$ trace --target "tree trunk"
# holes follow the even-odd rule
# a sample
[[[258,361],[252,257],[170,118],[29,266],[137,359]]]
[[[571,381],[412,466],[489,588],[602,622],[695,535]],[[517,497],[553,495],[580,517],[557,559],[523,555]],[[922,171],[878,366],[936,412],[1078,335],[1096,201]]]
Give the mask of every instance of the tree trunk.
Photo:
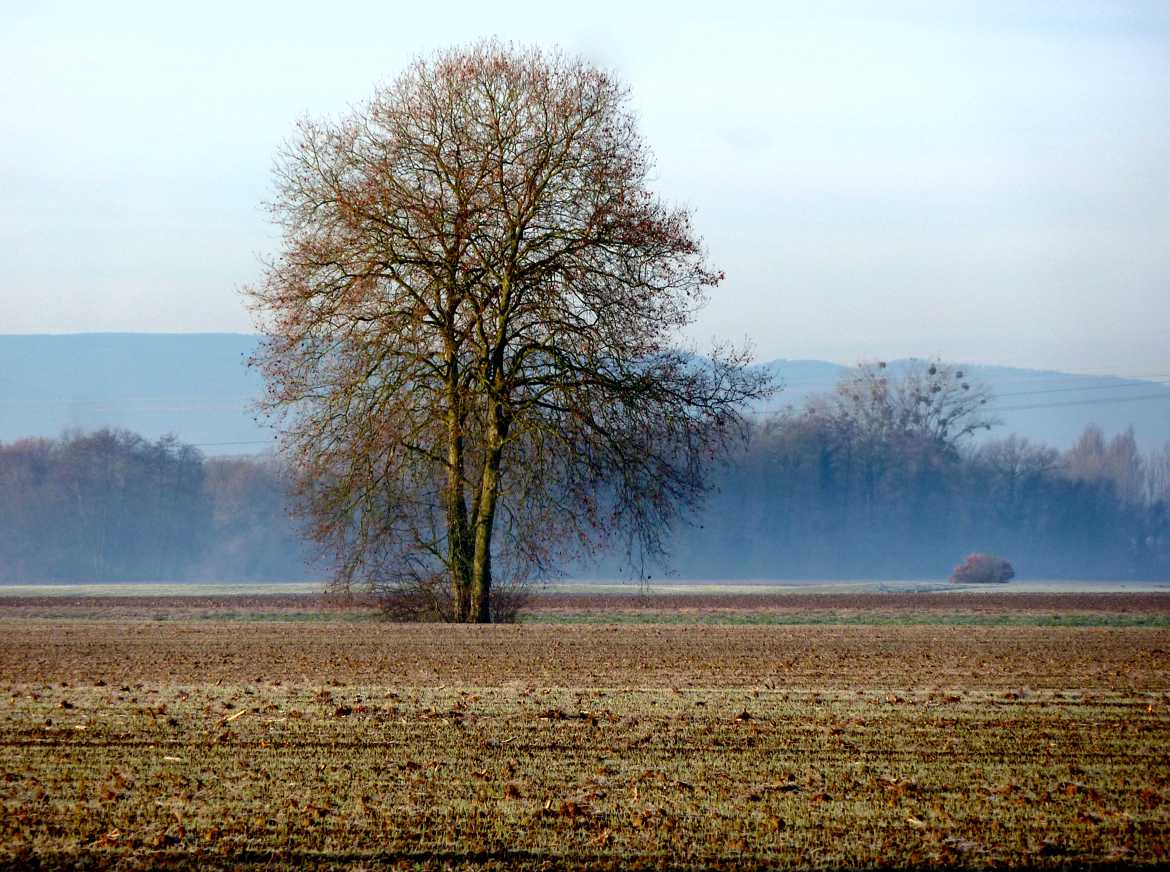
[[[452,388],[448,413],[447,503],[448,561],[452,585],[453,605],[453,620],[460,622],[469,621],[471,606],[471,547],[467,508],[464,491],[464,462],[462,424],[454,389]]]
[[[472,584],[471,611],[470,620],[476,623],[491,623],[490,597],[491,591],[491,544],[496,506],[499,489],[499,472],[501,451],[496,447],[492,447],[485,461],[479,503],[479,510],[476,520],[471,578]]]
[[[469,620],[476,623],[491,623],[491,548],[493,531],[500,486],[500,472],[504,441],[507,435],[508,423],[498,407],[494,410],[492,423],[488,430],[488,444],[480,484],[480,491],[476,502],[477,510],[475,519],[474,548],[471,577],[472,584],[471,613]]]

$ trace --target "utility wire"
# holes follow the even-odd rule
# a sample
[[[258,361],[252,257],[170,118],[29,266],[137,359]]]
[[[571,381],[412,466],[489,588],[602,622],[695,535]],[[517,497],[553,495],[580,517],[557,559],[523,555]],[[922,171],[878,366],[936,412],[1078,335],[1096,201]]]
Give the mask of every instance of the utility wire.
[[[1022,384],[1049,384],[1055,381],[1066,382],[1077,380],[1090,380],[1099,381],[1103,379],[1109,379],[1117,381],[1139,381],[1161,383],[1170,379],[1170,372],[1127,374],[1117,374],[1111,373],[1091,374],[1055,373],[1037,375],[1021,378],[991,379],[998,386]],[[779,373],[782,388],[821,388],[834,386],[840,376],[845,376],[856,371],[848,367],[842,367],[840,373],[821,380],[792,382],[784,381],[782,369]],[[980,367],[960,367],[964,374],[978,381],[984,381],[982,377],[971,374]]]
[[[207,442],[203,443],[185,443],[195,447],[211,447],[234,446],[250,445],[271,444],[275,444],[275,440],[243,440],[241,441]]]
[[[1066,387],[1051,388],[1028,391],[1001,393],[994,394],[997,398],[1035,395],[1053,393],[1106,390],[1119,390],[1133,388],[1147,388],[1158,382],[1142,381],[1132,381],[1119,384],[1106,384]]]
[[[1170,400],[1170,392],[1160,394],[1150,394],[1127,397],[1116,397],[1100,398],[1049,403],[1033,404],[1018,406],[996,407],[990,404],[986,409],[993,412],[1022,411],[1038,409],[1079,406],[1088,405],[1100,405],[1124,403],[1141,401],[1160,400],[1165,401]]]

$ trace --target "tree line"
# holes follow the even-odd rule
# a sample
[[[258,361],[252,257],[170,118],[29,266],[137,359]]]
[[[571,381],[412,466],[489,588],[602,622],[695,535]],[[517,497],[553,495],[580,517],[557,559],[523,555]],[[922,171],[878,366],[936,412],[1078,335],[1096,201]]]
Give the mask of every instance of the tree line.
[[[823,401],[753,426],[745,444],[718,473],[707,507],[667,537],[671,568],[682,577],[715,579],[944,578],[969,551],[993,551],[1011,560],[1022,578],[1109,579],[1170,579],[1170,444],[1143,456],[1131,431],[1109,437],[1091,425],[1071,448],[1061,452],[1014,435],[965,446],[902,429],[880,435],[847,421]],[[109,430],[0,445],[0,581],[240,581],[326,579],[333,568],[315,556],[292,514],[292,476],[274,458],[210,458],[170,437],[153,442],[131,433]],[[611,559],[598,564],[561,567],[579,576],[629,576],[629,560]]]
[[[1109,437],[1093,424],[1064,452],[1014,435],[999,439],[969,438],[996,425],[983,411],[990,396],[981,386],[966,384],[962,370],[935,362],[892,375],[880,364],[861,367],[834,390],[755,428],[743,449],[728,463],[696,530],[679,531],[674,539],[674,569],[688,577],[787,578],[944,578],[971,551],[993,551],[1011,560],[1021,577],[1063,579],[1170,579],[1170,443],[1144,457],[1131,430]]]
[[[152,442],[127,431],[105,430],[87,434],[69,433],[58,439],[27,439],[0,446],[0,581],[100,581],[269,580],[320,577],[321,568],[310,566],[308,548],[288,515],[288,476],[282,465],[271,459],[205,458],[198,450],[169,436]]]

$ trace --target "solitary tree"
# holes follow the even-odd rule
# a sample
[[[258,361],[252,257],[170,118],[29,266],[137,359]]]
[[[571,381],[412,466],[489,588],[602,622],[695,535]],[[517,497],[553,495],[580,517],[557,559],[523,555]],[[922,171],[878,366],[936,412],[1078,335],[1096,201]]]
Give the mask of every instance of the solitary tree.
[[[747,351],[718,346],[704,359],[676,348],[677,336],[723,275],[711,267],[686,211],[663,204],[648,188],[651,157],[637,131],[625,88],[609,74],[576,58],[487,42],[417,61],[362,108],[336,123],[305,120],[277,160],[274,217],[283,231],[284,249],[249,296],[265,341],[255,360],[268,380],[265,407],[275,415],[295,464],[315,537],[338,556],[338,584],[378,579],[438,592],[449,619],[490,622],[493,576],[542,570],[569,554],[595,549],[624,530],[629,547],[656,554],[671,523],[704,495],[708,462],[739,429],[741,403],[768,391],[765,378],[746,369]]]

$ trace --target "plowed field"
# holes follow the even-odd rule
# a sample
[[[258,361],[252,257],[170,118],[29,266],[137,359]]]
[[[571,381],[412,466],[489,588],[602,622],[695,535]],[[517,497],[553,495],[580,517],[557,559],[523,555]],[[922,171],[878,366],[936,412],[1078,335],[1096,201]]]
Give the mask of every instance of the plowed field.
[[[752,626],[646,623],[469,627],[391,625],[331,612],[319,621],[217,619],[170,602],[82,604],[75,615],[34,616],[37,602],[0,608],[0,864],[15,868],[719,868],[961,865],[1089,866],[1163,864],[1170,839],[1170,630],[1160,626],[1041,626],[1011,623],[1020,614],[1156,615],[1165,602],[1003,604],[991,610],[1004,622],[970,625],[956,618],[990,602],[946,606],[929,623],[826,623],[827,616],[874,612],[916,616],[930,609],[899,594],[885,602],[805,605],[815,623]],[[192,605],[191,609],[269,615],[273,605]],[[136,608],[166,609],[167,621],[127,616]],[[701,610],[742,608],[725,601],[695,606]]]

